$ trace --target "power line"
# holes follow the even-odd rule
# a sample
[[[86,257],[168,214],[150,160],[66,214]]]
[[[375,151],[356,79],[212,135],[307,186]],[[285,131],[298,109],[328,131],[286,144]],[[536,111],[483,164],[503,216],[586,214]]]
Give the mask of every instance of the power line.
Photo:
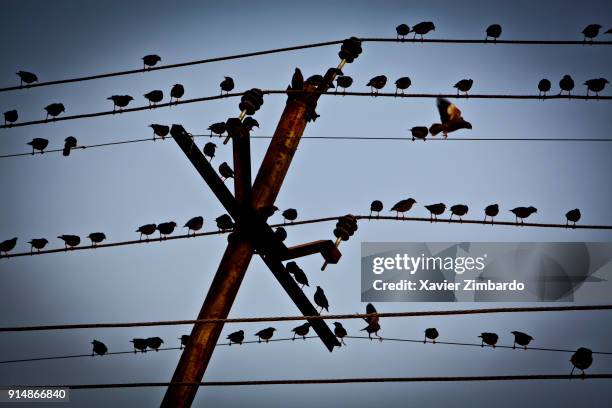
[[[569,230],[578,229],[601,230],[612,230],[612,225],[581,225],[569,226],[565,224],[539,223],[527,223],[519,224],[509,221],[496,221],[445,219],[432,220],[425,217],[409,217],[399,218],[391,216],[380,216],[356,215],[357,220],[381,221],[379,220],[411,222],[445,223],[454,224],[469,224],[511,226],[516,227],[560,228]],[[110,243],[82,246],[58,248],[52,249],[42,250],[35,252],[24,252],[1,255],[0,259],[5,258],[11,258],[29,256],[36,256],[54,253],[79,251],[121,246],[159,242],[205,236],[225,234],[234,230],[228,230],[204,232],[170,236],[140,240],[119,241]],[[272,224],[271,227],[287,227],[333,221],[337,221],[340,216],[327,217],[310,219],[285,223]]]
[[[612,96],[561,95],[551,95],[541,96],[537,95],[483,94],[459,95],[454,93],[448,94],[418,93],[405,94],[385,93],[382,92],[374,94],[370,92],[317,92],[323,95],[332,96],[386,97],[399,98],[399,99],[410,98],[446,98],[469,99],[491,99],[534,100],[555,99],[578,100],[612,100]],[[244,92],[226,94],[196,98],[136,107],[119,110],[102,111],[98,112],[74,115],[62,116],[49,119],[20,122],[2,125],[0,127],[5,129],[19,127],[43,124],[55,123],[59,121],[74,120],[78,119],[120,114],[155,109],[199,102],[204,102],[226,98],[242,96]],[[284,94],[303,93],[303,91],[281,90],[263,90],[262,93],[267,95],[278,94]]]
[[[515,307],[447,310],[424,311],[392,312],[369,314],[348,314],[301,316],[286,316],[239,318],[215,319],[180,320],[153,321],[143,322],[109,323],[69,324],[57,325],[24,326],[0,327],[0,332],[13,332],[84,329],[165,326],[186,325],[210,323],[246,323],[315,320],[317,319],[326,320],[361,319],[368,317],[377,317],[381,318],[439,316],[467,315],[501,313],[519,313],[546,312],[612,310],[612,304],[603,304],[599,305],[579,305],[557,306]]]

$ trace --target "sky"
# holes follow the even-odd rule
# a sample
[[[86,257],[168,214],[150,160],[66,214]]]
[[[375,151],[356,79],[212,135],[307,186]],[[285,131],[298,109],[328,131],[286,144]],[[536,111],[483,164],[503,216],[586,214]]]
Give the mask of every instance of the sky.
[[[59,1],[5,1],[0,16],[3,52],[0,62],[0,86],[17,85],[16,70],[34,71],[42,81],[142,67],[141,57],[154,52],[170,63],[360,36],[395,37],[395,25],[431,21],[437,26],[430,38],[484,38],[487,25],[501,23],[504,39],[582,39],[581,29],[594,22],[610,28],[612,5],[605,1],[514,1],[264,2]],[[483,218],[483,207],[497,201],[501,207],[500,220],[514,220],[507,210],[524,204],[539,208],[533,222],[562,223],[567,210],[580,207],[584,224],[611,224],[609,176],[612,170],[610,143],[472,142],[409,142],[407,129],[438,121],[435,100],[322,96],[317,109],[321,117],[305,129],[306,136],[407,137],[401,141],[364,141],[302,140],[275,205],[298,208],[299,219],[368,213],[371,200],[380,199],[387,212],[396,201],[411,196],[418,201],[410,215],[428,216],[422,205],[439,202],[470,205],[470,218]],[[72,152],[68,159],[57,153],[1,159],[3,205],[0,214],[0,240],[19,236],[17,251],[29,250],[29,239],[46,237],[54,248],[62,245],[57,236],[105,231],[109,241],[135,240],[137,226],[173,220],[182,226],[191,216],[203,215],[206,230],[215,230],[214,219],[225,211],[172,140]],[[224,235],[185,240],[0,260],[0,322],[1,326],[187,319],[196,317],[227,241]],[[331,354],[316,340],[217,348],[204,380],[527,374],[570,373],[569,354],[353,340]],[[458,79],[473,78],[473,93],[533,94],[541,77],[549,78],[558,93],[558,80],[567,73],[576,79],[576,94],[585,94],[584,80],[611,76],[612,54],[605,46],[539,46],[364,43],[362,56],[343,70],[356,80],[351,90],[367,91],[366,82],[375,75],[387,74],[389,92],[396,77],[410,76],[414,93],[452,93]],[[194,406],[401,406],[435,407],[448,404],[477,406],[607,406],[612,392],[605,381],[524,382],[277,386],[199,389]],[[45,105],[62,101],[68,115],[111,109],[109,95],[126,93],[135,97],[134,106],[146,104],[143,93],[183,83],[186,98],[215,95],[224,76],[233,76],[237,89],[285,89],[296,66],[308,77],[338,64],[338,46],[325,47],[99,80],[0,93],[0,110],[18,109],[21,121],[43,119]],[[341,245],[342,260],[321,273],[319,256],[298,260],[312,285],[304,290],[311,299],[317,284],[324,288],[330,303],[330,313],[353,313],[366,309],[360,301],[360,242],[501,242],[612,241],[612,232],[604,231],[361,221],[356,236]],[[540,347],[609,349],[612,328],[610,311],[383,319],[381,336],[420,339],[425,328],[437,327],[443,340],[474,342],[482,331],[498,332],[507,345],[512,329],[529,332]],[[452,137],[610,137],[610,102],[567,100],[532,101],[463,99],[456,102],[474,129],[455,133]],[[150,123],[181,124],[191,133],[204,133],[210,124],[238,115],[238,98],[147,111],[0,130],[0,154],[27,152],[32,137],[48,138],[50,148],[62,148],[65,137],[74,135],[82,145],[151,136]],[[178,351],[0,365],[0,384],[91,383],[169,381],[179,358]],[[111,351],[130,350],[133,337],[161,336],[167,346],[177,346],[179,335],[189,333],[190,326],[83,330],[0,334],[0,360],[90,352],[92,338],[105,342]],[[229,317],[295,315],[297,310],[260,259],[253,259]],[[72,406],[154,406],[162,400],[164,388],[72,392]],[[499,303],[397,303],[377,303],[380,312],[531,305]],[[255,117],[261,125],[252,135],[272,135],[285,103],[283,95],[269,95]],[[288,228],[287,245],[332,238],[333,223]],[[269,141],[252,140],[253,174],[257,169]],[[242,328],[249,339],[266,324],[226,325],[221,336]],[[589,373],[608,373],[612,367],[610,356],[597,356]],[[231,148],[220,147],[213,163],[231,162]],[[292,323],[275,323],[278,336],[291,336]],[[349,334],[357,334],[363,321],[345,321]],[[269,221],[282,222],[278,213]]]

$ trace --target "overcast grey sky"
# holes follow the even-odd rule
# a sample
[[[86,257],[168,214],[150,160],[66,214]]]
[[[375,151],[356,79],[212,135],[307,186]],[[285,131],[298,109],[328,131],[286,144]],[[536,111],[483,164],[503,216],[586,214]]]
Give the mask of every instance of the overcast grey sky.
[[[34,71],[42,81],[141,67],[141,56],[156,52],[168,63],[358,36],[394,37],[396,24],[433,21],[437,27],[430,38],[482,38],[488,24],[501,23],[505,39],[582,39],[581,30],[592,22],[611,28],[612,8],[610,1],[525,1],[265,2],[61,1],[3,1],[0,22],[3,46],[0,70],[0,86],[17,84],[16,70]],[[412,196],[419,202],[411,213],[426,217],[425,203],[469,204],[471,218],[481,218],[484,206],[498,201],[502,209],[499,219],[512,220],[508,209],[524,204],[538,207],[534,222],[564,222],[565,211],[579,207],[585,224],[610,224],[611,145],[607,143],[301,141],[276,205],[297,208],[301,219],[350,213],[367,213],[372,199],[383,200],[386,212],[397,200]],[[53,248],[61,245],[56,236],[104,231],[110,241],[134,239],[138,225],[174,220],[181,225],[192,216],[204,215],[206,230],[214,230],[214,219],[224,211],[173,141],[76,151],[67,159],[57,153],[0,160],[3,204],[0,214],[0,241],[18,235],[18,250],[27,250],[30,238],[48,237]],[[195,318],[226,243],[224,235],[194,239],[0,261],[0,325],[157,320]],[[569,355],[355,340],[330,355],[317,340],[217,348],[204,379],[225,380],[327,377],[570,373]],[[388,75],[387,91],[398,76],[410,76],[413,92],[454,92],[453,84],[463,78],[474,78],[474,93],[535,93],[539,79],[548,77],[558,93],[558,79],[570,73],[577,82],[575,93],[585,94],[584,80],[611,76],[612,56],[608,47],[366,43],[361,57],[343,71],[355,79],[353,90],[367,91],[366,82],[375,75]],[[447,404],[458,406],[608,406],[612,393],[607,381],[334,385],[208,388],[198,391],[196,406],[404,406],[435,407]],[[48,103],[63,102],[69,115],[110,109],[111,94],[131,94],[141,106],[144,92],[183,83],[187,98],[218,94],[223,75],[233,76],[237,89],[285,89],[297,65],[307,77],[337,64],[338,46],[322,48],[0,94],[0,110],[18,109],[22,120],[42,119]],[[612,241],[612,232],[597,231],[362,221],[354,238],[341,246],[343,261],[321,273],[319,256],[298,261],[312,282],[306,293],[311,298],[317,284],[326,289],[332,314],[364,311],[360,298],[360,241]],[[497,331],[505,344],[511,341],[510,330],[528,331],[542,347],[609,349],[612,329],[610,312],[566,313],[400,319],[383,319],[381,336],[420,338],[425,327],[437,326],[443,340],[473,342],[481,331]],[[457,132],[453,137],[611,137],[609,101],[564,101],[461,100],[457,103],[474,130]],[[86,144],[150,136],[149,123],[181,123],[191,133],[203,133],[210,124],[238,114],[237,98],[114,116],[0,130],[0,153],[25,152],[32,137],[48,138],[52,149],[62,147],[64,138],[71,135]],[[438,120],[434,99],[322,97],[317,112],[322,116],[304,132],[310,136],[408,136],[407,129]],[[169,381],[180,352],[166,352],[0,365],[0,384]],[[7,334],[0,334],[0,360],[89,352],[92,338],[104,341],[111,351],[130,350],[130,338],[160,335],[172,347],[190,327],[166,327]],[[262,262],[254,257],[230,316],[296,315],[297,310]],[[150,389],[72,392],[73,406],[156,406],[166,390]],[[256,117],[262,127],[252,134],[271,135],[285,103],[283,95],[268,96]],[[288,245],[332,237],[333,223],[289,228]],[[380,303],[379,311],[423,310],[491,306],[487,304]],[[255,172],[269,142],[252,140],[253,166]],[[597,356],[590,373],[610,372],[611,357]],[[264,324],[226,326],[223,334],[243,328],[249,340]],[[231,161],[231,148],[222,147],[214,162]],[[278,336],[289,336],[293,323],[276,324]],[[364,326],[362,321],[346,321],[345,326],[352,335]]]

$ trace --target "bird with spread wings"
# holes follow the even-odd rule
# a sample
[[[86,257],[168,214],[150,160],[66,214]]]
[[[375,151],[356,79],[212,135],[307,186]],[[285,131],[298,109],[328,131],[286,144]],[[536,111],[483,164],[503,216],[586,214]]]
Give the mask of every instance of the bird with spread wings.
[[[464,120],[458,107],[446,99],[438,98],[437,103],[438,110],[440,115],[441,123],[435,123],[428,129],[432,136],[435,136],[441,132],[443,132],[445,140],[448,136],[448,133],[461,129],[472,129],[471,123]]]

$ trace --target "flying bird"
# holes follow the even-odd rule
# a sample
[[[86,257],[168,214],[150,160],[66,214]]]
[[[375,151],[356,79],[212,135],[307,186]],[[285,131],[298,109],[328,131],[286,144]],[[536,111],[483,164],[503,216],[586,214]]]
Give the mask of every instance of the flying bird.
[[[338,88],[342,88],[344,89],[343,93],[345,93],[347,88],[348,88],[353,84],[353,80],[352,77],[343,75],[342,76],[338,76],[336,79],[336,89]]]
[[[539,92],[539,96],[542,96],[543,93],[545,97],[546,95],[546,94],[551,88],[551,82],[547,79],[544,78],[539,81],[538,86]]]
[[[609,82],[607,79],[603,78],[595,78],[597,79],[592,79],[588,80],[583,84],[587,86],[587,98],[589,95],[589,91],[595,92],[597,97],[599,96],[598,93],[602,91]]]
[[[222,162],[218,169],[223,181],[224,181],[229,178],[233,178],[234,176],[234,172],[232,168],[226,163],[228,162]]]
[[[462,222],[462,216],[463,216],[468,213],[469,209],[467,205],[459,204],[455,205],[452,205],[450,209],[451,213],[450,220],[452,220],[452,215],[457,215],[459,218],[460,222]]]
[[[180,340],[181,344],[180,345],[180,349],[181,349],[189,344],[190,336],[191,335],[181,335]]]
[[[417,24],[412,28],[411,32],[415,33],[414,34],[413,38],[417,38],[416,37],[417,34],[421,36],[421,40],[423,40],[423,35],[424,35],[431,31],[435,31],[435,25],[431,22],[422,22]]]
[[[102,232],[96,232],[88,234],[88,237],[91,241],[93,247],[94,247],[99,243],[100,243],[106,239],[106,235]]]
[[[194,233],[194,237],[197,230],[198,231],[203,228],[204,220],[202,216],[196,216],[187,221],[184,227],[188,228],[188,236],[191,231],[195,232]]]
[[[577,208],[567,212],[565,215],[567,220],[566,222],[566,226],[569,226],[569,222],[573,222],[573,228],[577,224],[575,223],[579,221],[581,217],[581,213],[579,209]]]
[[[513,331],[511,332],[514,336],[513,350],[514,348],[515,350],[517,344],[521,346],[527,351],[527,347],[533,338],[533,337],[525,333],[518,331]]]
[[[591,40],[591,43],[595,37],[599,34],[599,30],[600,30],[602,26],[598,24],[589,24],[583,29],[582,33],[584,36],[584,40],[586,43],[587,38]]]
[[[12,110],[4,112],[4,119],[5,123],[3,124],[7,125],[7,123],[13,123],[17,121],[18,119],[18,111],[16,110]]]
[[[291,261],[286,264],[286,269],[288,273],[292,274],[296,282],[301,285],[302,289],[305,286],[309,286],[308,280],[306,275],[303,270],[299,267],[295,261]]]
[[[152,67],[156,65],[157,63],[161,61],[161,57],[157,56],[159,55],[152,54],[151,55],[147,55],[143,57],[142,56],[143,65],[143,69],[145,69],[148,67]]]
[[[140,338],[133,338],[133,339],[129,341],[132,342],[134,347],[134,353],[136,353],[138,349],[139,350],[144,353],[146,353],[147,349],[147,343],[146,339]]]
[[[160,337],[150,337],[145,340],[147,347],[148,347],[156,351],[158,351],[158,350],[164,342],[163,341]]]
[[[47,139],[41,138],[36,138],[32,139],[32,141],[26,143],[32,147],[32,155],[36,154],[35,153],[35,150],[39,150],[42,155],[44,153],[44,149],[48,146],[49,141]]]
[[[242,124],[243,128],[248,132],[252,132],[253,127],[255,127],[259,128],[259,124],[257,120],[250,116],[248,116],[243,120]]]
[[[435,345],[436,341],[437,337],[438,339],[439,334],[436,328],[427,328],[425,331],[425,335],[424,342],[422,343],[426,343],[428,338],[429,339],[432,340],[432,341]]]
[[[316,292],[315,292],[314,296],[314,300],[317,305],[322,309],[318,312],[321,312],[324,308],[328,313],[329,311],[329,304],[327,299],[323,290],[320,286],[317,286]]]
[[[220,136],[224,133],[226,132],[226,123],[224,122],[218,122],[209,126],[207,129],[211,131],[210,135],[212,138],[213,133],[218,135]]]
[[[429,132],[429,129],[425,126],[418,126],[410,129],[412,136],[412,141],[414,141],[417,139],[422,139],[424,142]]]
[[[0,255],[3,253],[8,256],[8,252],[14,249],[16,245],[18,239],[19,238],[15,237],[14,238],[6,240],[2,242],[0,242]]]
[[[306,337],[306,336],[309,332],[310,327],[310,323],[307,322],[303,324],[292,329],[292,332],[294,332],[294,335],[292,340],[295,340],[296,336],[302,336],[304,341]]]
[[[19,76],[20,80],[20,85],[21,87],[25,83],[28,85],[38,81],[38,80],[37,76],[33,73],[25,71],[18,71],[16,74]]]
[[[482,339],[481,343],[481,347],[484,347],[485,342],[488,345],[492,346],[494,349],[498,339],[498,335],[494,333],[490,333],[484,332],[479,336],[478,337]]]
[[[370,217],[372,217],[372,213],[375,212],[377,213],[377,218],[380,214],[380,210],[381,212],[383,209],[383,204],[382,202],[378,200],[373,200],[370,206]]]
[[[255,334],[255,335],[259,337],[259,338],[258,342],[261,343],[261,340],[265,340],[266,343],[271,339],[276,329],[272,327],[268,327],[268,328],[260,330],[260,331]]]
[[[294,90],[303,90],[304,84],[304,78],[302,73],[300,69],[296,67],[291,81],[291,89]]]
[[[48,244],[48,240],[44,238],[41,238],[37,239],[33,239],[27,242],[31,245],[31,254],[33,251],[33,249],[37,249],[39,253],[41,249],[42,249]]]
[[[567,91],[570,96],[575,84],[574,85],[574,81],[570,75],[564,75],[562,79],[559,81],[559,85],[561,89],[560,95],[561,95],[563,91]]]
[[[67,235],[65,234],[57,237],[65,242],[65,249],[68,249],[68,247],[75,247],[79,245],[81,240],[79,236],[73,235]]]
[[[335,325],[334,332],[335,336],[340,339],[340,341],[342,345],[347,345],[344,341],[344,337],[348,334],[346,330],[342,325],[340,322],[334,322],[334,327]]]
[[[292,208],[290,208],[283,211],[282,214],[283,217],[285,222],[287,221],[291,221],[292,222],[296,220],[298,215],[297,210]]]
[[[162,101],[163,99],[163,91],[159,90],[153,90],[143,95],[149,102],[149,106],[155,106],[155,104]]]
[[[111,100],[113,103],[113,112],[118,107],[120,111],[130,103],[133,99],[133,97],[129,95],[111,95],[113,96],[107,98],[107,100]]]
[[[471,88],[473,84],[473,80],[471,79],[463,79],[459,81],[453,86],[457,89],[457,94],[458,96],[460,91],[464,93],[467,97],[468,93],[468,92]]]
[[[411,79],[408,77],[400,77],[395,81],[396,89],[395,94],[397,94],[398,90],[402,90],[401,94],[404,94],[404,90],[408,89],[411,85]]]
[[[432,136],[435,136],[442,131],[445,139],[448,137],[448,133],[463,129],[472,129],[471,123],[464,120],[461,114],[461,112],[456,105],[451,103],[447,99],[439,98],[437,100],[437,106],[442,124],[435,123],[428,129]]]
[[[532,206],[528,206],[530,207],[517,207],[509,211],[511,212],[515,215],[515,219],[517,226],[518,224],[518,220],[520,217],[522,225],[524,223],[524,219],[528,217],[533,213],[537,213],[537,209]]]
[[[71,152],[71,150],[77,147],[77,140],[74,136],[70,136],[65,139],[64,146],[62,152],[63,156],[69,156]]]
[[[93,346],[92,353],[92,357],[96,354],[102,356],[108,352],[108,349],[106,345],[102,342],[94,339],[91,343]]]
[[[181,84],[175,84],[171,89],[170,94],[171,98],[170,101],[172,104],[172,98],[176,99],[175,103],[176,101],[177,103],[179,99],[183,97],[185,90],[183,85]]]
[[[592,351],[587,348],[580,347],[572,356],[569,361],[573,364],[572,372],[571,370],[570,376],[573,375],[574,369],[577,368],[581,370],[584,376],[584,370],[588,369],[592,364],[593,360],[592,355]]]
[[[140,238],[141,240],[143,235],[147,236],[147,240],[148,240],[150,235],[154,234],[157,229],[157,225],[155,224],[148,224],[141,226],[135,231],[140,233]]]
[[[370,87],[371,92],[374,97],[378,92],[382,88],[386,85],[387,79],[388,78],[384,75],[378,75],[380,76],[376,76],[369,80],[369,82],[365,85]],[[376,89],[376,92],[373,90]]]
[[[381,329],[380,325],[377,321],[375,322],[369,323],[366,327],[360,330],[361,331],[367,331],[369,339],[372,340],[372,339],[371,335],[374,334],[381,341],[383,340],[381,336],[378,335],[378,331]]]
[[[379,319],[379,316],[377,315],[377,311],[373,304],[369,302],[366,306],[366,314],[371,315],[373,316],[371,316],[365,317],[364,320],[369,324],[374,323],[378,323]]]
[[[396,38],[399,39],[405,39],[405,38],[410,32],[410,27],[406,24],[401,24],[397,26],[396,27],[396,34],[397,34]]]
[[[209,157],[209,162],[210,160],[211,162],[215,155],[216,148],[216,144],[211,142],[208,142],[204,145],[203,152],[205,156]]]
[[[499,36],[500,38],[502,32],[502,28],[501,25],[497,24],[491,24],[486,30],[486,36],[485,41],[487,41],[489,37],[493,38],[495,42]]]
[[[155,136],[159,136],[163,141],[165,138],[168,134],[170,130],[170,127],[166,125],[154,124],[150,124],[149,127],[151,127],[154,135],[153,140],[155,140]]]
[[[443,214],[446,208],[445,204],[443,203],[439,203],[435,204],[427,205],[425,207],[430,213],[430,221],[437,221],[437,215],[439,215]]]
[[[65,108],[63,104],[61,103],[52,103],[44,108],[47,113],[45,121],[46,120],[48,120],[49,115],[53,118],[57,117],[59,115],[63,112],[65,112]]]
[[[166,238],[168,234],[169,235],[172,234],[177,225],[174,221],[170,221],[172,222],[166,222],[158,224],[156,229],[159,231],[160,235],[160,239],[162,238]]]
[[[222,96],[224,91],[227,94],[235,88],[234,82],[231,77],[225,76],[223,81],[220,84],[221,92]]]
[[[221,215],[215,219],[219,231],[229,230],[234,228],[234,223],[232,219],[229,215],[225,214]]]
[[[408,212],[416,202],[417,201],[412,198],[407,198],[409,199],[405,199],[398,202],[391,208],[391,212],[395,211],[396,213],[396,218],[399,218],[399,213],[402,213],[402,218],[405,218],[405,212]]]
[[[227,338],[230,342],[229,343],[230,347],[232,343],[238,344],[242,344],[244,340],[244,332],[243,330],[239,330],[228,335]]]
[[[488,221],[487,220],[487,217],[491,217],[491,221],[493,224],[493,218],[499,214],[499,205],[497,204],[491,204],[485,208],[485,217],[484,222]]]

